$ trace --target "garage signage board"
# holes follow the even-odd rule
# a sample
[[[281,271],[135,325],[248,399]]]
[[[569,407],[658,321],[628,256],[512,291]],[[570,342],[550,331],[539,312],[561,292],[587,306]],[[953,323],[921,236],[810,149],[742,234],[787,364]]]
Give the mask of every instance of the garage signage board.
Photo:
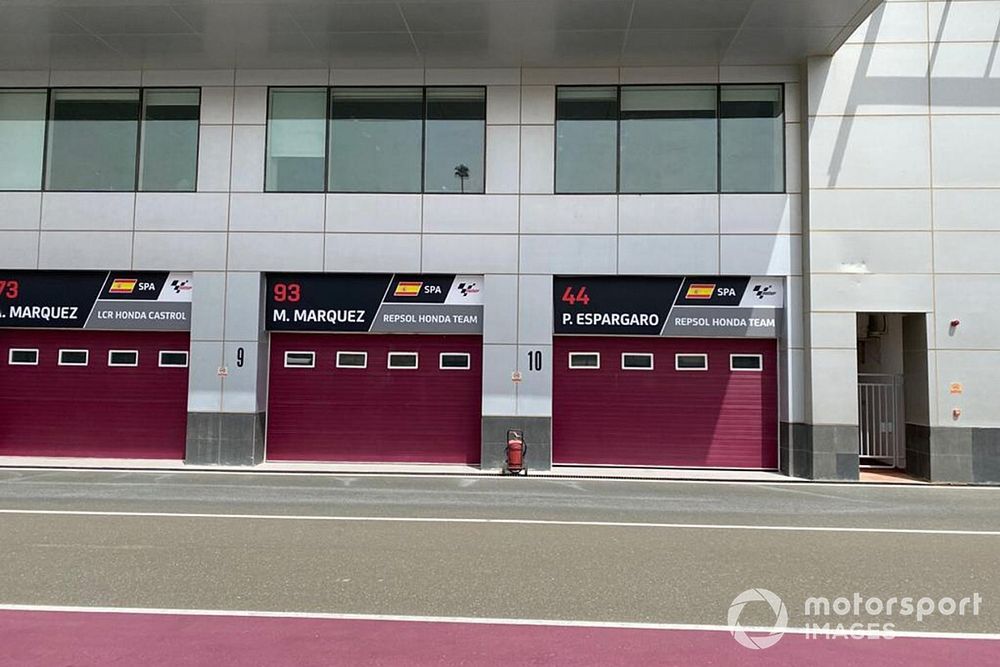
[[[780,332],[784,303],[784,287],[782,278],[735,276],[644,277],[638,276],[556,276],[553,282],[554,314],[554,333],[559,334],[650,336],[742,337],[775,338]]]
[[[191,273],[111,271],[0,271],[0,328],[59,328],[68,329],[190,331],[193,280]]]
[[[274,274],[267,275],[266,329],[274,331],[315,331],[338,332],[477,334],[483,330],[483,275],[329,274]]]

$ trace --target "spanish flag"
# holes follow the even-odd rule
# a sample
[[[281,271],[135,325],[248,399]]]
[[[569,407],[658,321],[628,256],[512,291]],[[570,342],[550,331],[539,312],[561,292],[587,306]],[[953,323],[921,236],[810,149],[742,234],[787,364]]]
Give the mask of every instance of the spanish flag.
[[[686,299],[711,299],[715,290],[715,284],[690,284],[686,294]]]
[[[133,292],[138,281],[137,279],[114,279],[109,289],[109,293],[114,294],[130,294]]]
[[[422,282],[399,282],[394,291],[394,297],[418,297],[422,286]]]

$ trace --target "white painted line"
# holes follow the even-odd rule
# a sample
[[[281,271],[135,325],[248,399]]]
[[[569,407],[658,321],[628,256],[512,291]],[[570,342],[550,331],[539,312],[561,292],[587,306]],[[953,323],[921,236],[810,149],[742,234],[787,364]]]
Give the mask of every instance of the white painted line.
[[[561,619],[523,619],[507,618],[339,613],[242,610],[190,609],[67,606],[50,605],[0,604],[0,611],[21,612],[124,614],[257,618],[283,618],[329,620],[502,625],[623,629],[731,632],[732,628],[724,625],[600,621]],[[890,632],[862,630],[789,627],[784,629],[785,633],[792,634],[848,637],[897,637],[945,639],[1000,640],[1000,633],[941,632],[895,630]],[[773,627],[743,627],[744,632],[774,633]]]
[[[858,527],[731,524],[588,521],[496,518],[430,517],[342,516],[222,513],[192,513],[121,511],[0,509],[0,515],[37,515],[97,517],[217,519],[297,521],[412,523],[522,525],[677,529],[812,532],[904,534],[1000,537],[1000,531],[979,531],[971,530]]]

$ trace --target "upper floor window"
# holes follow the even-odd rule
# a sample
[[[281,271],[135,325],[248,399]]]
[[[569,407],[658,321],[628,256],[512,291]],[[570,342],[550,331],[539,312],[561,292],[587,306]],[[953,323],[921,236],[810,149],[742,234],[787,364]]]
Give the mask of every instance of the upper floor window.
[[[584,87],[580,88],[559,88],[556,105],[557,113],[556,130],[557,138],[555,191],[561,193],[607,193],[617,191],[618,93],[617,87]]]
[[[295,89],[270,89],[269,96],[267,133],[266,191],[303,192],[322,192],[324,188],[325,170],[326,104],[327,94],[326,89],[299,88]]]
[[[47,96],[46,91],[30,90],[0,90],[0,158],[0,190],[39,190],[41,186],[44,149]]]
[[[146,90],[143,96],[143,105],[139,186],[140,191],[195,191],[196,181],[200,112],[200,94],[198,90]]]
[[[81,88],[44,90],[0,90],[0,153],[4,158],[0,167],[0,190],[108,191],[195,191],[196,183],[200,92],[196,89]]]
[[[409,193],[430,192],[483,193],[485,188],[485,89],[481,87],[339,87],[331,88],[271,88],[269,102],[265,190],[279,192],[368,192]]]
[[[784,188],[784,136],[783,87],[779,85],[746,85],[594,86],[558,88],[556,106],[556,193],[647,193],[783,192]]]
[[[423,90],[419,88],[334,88],[332,92],[329,129],[330,139],[330,157],[329,190],[333,192],[368,192],[417,193],[421,192],[423,127]]]
[[[721,129],[721,184],[723,192],[782,192],[785,188],[783,88],[776,85],[722,86],[720,97]]]

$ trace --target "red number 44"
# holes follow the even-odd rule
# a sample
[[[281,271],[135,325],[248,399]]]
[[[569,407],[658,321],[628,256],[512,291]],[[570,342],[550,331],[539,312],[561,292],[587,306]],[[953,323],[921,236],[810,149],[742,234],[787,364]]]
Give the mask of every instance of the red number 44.
[[[582,286],[574,293],[574,288],[571,286],[567,286],[561,299],[562,301],[572,305],[579,303],[584,305],[588,305],[590,300],[586,286]]]

